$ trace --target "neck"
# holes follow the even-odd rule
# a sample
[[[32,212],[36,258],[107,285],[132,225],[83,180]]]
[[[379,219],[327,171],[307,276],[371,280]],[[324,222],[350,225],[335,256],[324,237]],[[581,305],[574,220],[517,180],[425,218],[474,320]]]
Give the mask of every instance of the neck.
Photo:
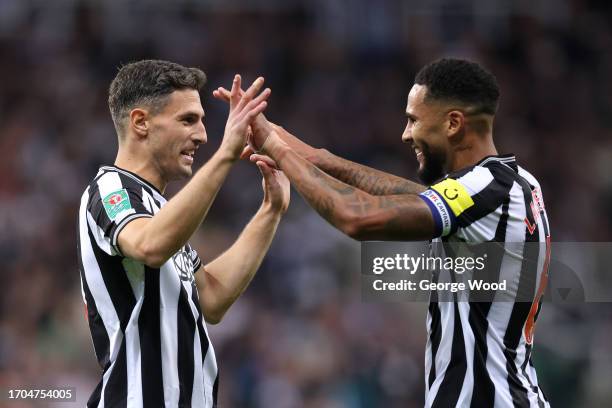
[[[157,188],[162,194],[167,186],[167,182],[164,180],[159,171],[150,160],[144,159],[132,153],[127,149],[122,149],[120,146],[116,159],[114,163],[116,166],[136,174]]]
[[[452,156],[450,161],[449,172],[456,171],[474,165],[480,161],[485,157],[498,154],[497,150],[493,142],[491,132],[484,136],[476,136],[465,141],[457,146],[453,147]]]

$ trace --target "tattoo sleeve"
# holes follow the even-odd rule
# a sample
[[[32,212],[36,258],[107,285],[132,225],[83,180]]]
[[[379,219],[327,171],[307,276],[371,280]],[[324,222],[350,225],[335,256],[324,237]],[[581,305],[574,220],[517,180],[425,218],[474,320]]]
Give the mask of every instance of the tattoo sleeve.
[[[424,191],[425,187],[419,184],[397,176],[356,163],[336,156],[324,149],[316,149],[304,142],[281,127],[276,126],[276,129],[281,137],[293,150],[331,176],[343,182],[373,195],[379,196],[401,194],[418,194]]]
[[[411,194],[405,192],[401,195],[390,194],[378,196],[364,191],[358,186],[352,186],[331,176],[290,149],[287,149],[272,156],[301,195],[320,215],[337,228],[356,239],[375,239],[394,240],[429,239],[433,231],[433,220],[427,206],[415,195],[417,187],[412,187]],[[390,186],[387,192],[395,191]]]
[[[315,165],[328,174],[352,186],[356,187],[373,195],[419,194],[425,190],[425,186],[400,177],[353,162],[336,156],[325,150],[321,150],[321,154],[316,159]]]

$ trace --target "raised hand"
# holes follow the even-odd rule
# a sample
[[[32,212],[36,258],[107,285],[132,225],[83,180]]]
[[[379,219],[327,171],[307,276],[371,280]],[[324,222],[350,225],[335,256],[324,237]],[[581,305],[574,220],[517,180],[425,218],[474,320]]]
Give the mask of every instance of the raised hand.
[[[282,141],[303,157],[314,163],[320,152],[319,149],[315,148],[301,140],[287,131],[282,127],[271,122],[269,122],[272,127]],[[230,91],[222,87],[220,87],[213,91],[213,96],[217,99],[226,102],[230,102]],[[248,159],[251,154],[255,153],[255,149],[249,145],[245,147],[240,157],[242,159]],[[266,119],[265,115],[262,113],[255,118],[254,123],[260,124],[260,119]],[[248,140],[252,140],[252,130],[249,130],[249,135]]]
[[[264,197],[263,204],[269,206],[272,210],[281,214],[287,211],[290,200],[290,184],[288,179],[283,172],[272,167],[273,161],[265,156],[264,156],[259,160],[251,160],[255,162],[263,176],[262,185],[264,192]]]
[[[256,79],[246,92],[242,92],[241,87],[241,79],[240,75],[235,75],[229,95],[230,109],[223,139],[220,149],[226,149],[233,159],[238,159],[242,151],[247,139],[248,129],[258,115],[264,111],[267,106],[267,99],[272,91],[268,87],[260,93],[259,92],[265,80],[261,77]]]
[[[269,122],[267,120],[263,114],[258,114],[251,123],[251,128],[247,130],[248,136],[247,142],[253,151],[260,151],[268,137],[274,129],[273,125]],[[231,107],[233,99],[236,98],[236,92],[244,97],[248,91],[244,92],[240,88],[236,91],[234,88],[236,82],[234,82],[231,91],[227,91],[225,88],[221,87],[212,92],[215,98],[229,102]]]

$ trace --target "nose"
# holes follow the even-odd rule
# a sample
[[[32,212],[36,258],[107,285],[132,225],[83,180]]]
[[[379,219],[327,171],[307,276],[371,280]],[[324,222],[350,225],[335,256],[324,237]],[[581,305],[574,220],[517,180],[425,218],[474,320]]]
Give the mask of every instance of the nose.
[[[408,124],[407,124],[402,135],[402,142],[405,143],[412,143],[413,141],[410,123]]]
[[[193,134],[193,140],[197,145],[201,144],[205,144],[207,141],[207,134],[206,129],[203,123],[201,121],[200,123],[198,131]]]

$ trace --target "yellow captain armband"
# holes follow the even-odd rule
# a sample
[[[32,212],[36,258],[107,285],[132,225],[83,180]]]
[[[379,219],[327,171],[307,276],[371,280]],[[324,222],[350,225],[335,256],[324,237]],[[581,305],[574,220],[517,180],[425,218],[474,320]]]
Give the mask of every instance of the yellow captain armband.
[[[435,190],[450,208],[454,215],[457,217],[466,210],[474,205],[474,202],[469,193],[461,183],[454,179],[448,178],[430,187]]]

